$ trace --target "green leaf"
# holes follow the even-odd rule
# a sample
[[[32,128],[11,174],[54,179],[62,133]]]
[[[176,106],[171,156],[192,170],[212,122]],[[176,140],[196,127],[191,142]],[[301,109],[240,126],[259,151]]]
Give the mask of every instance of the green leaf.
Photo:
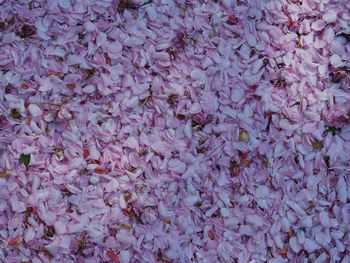
[[[194,204],[195,207],[200,208],[202,206],[202,202],[199,201],[195,203]]]
[[[30,163],[30,154],[21,154],[20,157],[20,162],[24,164],[28,170],[28,167]]]
[[[330,126],[326,126],[325,129],[325,133],[327,133],[331,132],[333,136],[338,134],[341,133],[341,128],[332,127]]]

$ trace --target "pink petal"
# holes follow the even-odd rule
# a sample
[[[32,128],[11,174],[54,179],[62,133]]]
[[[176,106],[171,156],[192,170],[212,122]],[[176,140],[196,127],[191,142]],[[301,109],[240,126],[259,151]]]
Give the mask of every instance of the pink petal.
[[[90,84],[87,85],[83,88],[82,89],[83,92],[88,94],[93,93],[96,89],[96,87],[94,85]]]
[[[332,22],[336,21],[337,17],[337,13],[333,11],[330,11],[326,12],[324,15],[323,13],[322,19],[327,23],[334,23]]]
[[[300,244],[298,242],[296,237],[292,237],[291,239],[290,237],[289,244],[290,247],[294,253],[299,253],[302,248]]]
[[[330,225],[330,221],[328,213],[325,211],[321,211],[319,215],[321,224],[326,227],[330,227],[331,223]]]
[[[32,116],[37,117],[41,115],[42,115],[42,111],[38,105],[34,104],[30,104],[28,107],[28,109]]]
[[[342,60],[340,56],[336,54],[335,54],[331,56],[330,61],[332,66],[336,68],[341,66],[342,64]]]
[[[314,22],[313,22],[311,26],[312,29],[316,31],[320,31],[326,26],[326,22],[322,20],[318,20]]]
[[[165,142],[158,141],[158,142],[153,143],[151,146],[152,150],[156,152],[157,153],[164,154],[167,150],[168,148]]]
[[[122,51],[123,47],[121,43],[117,42],[111,42],[113,43],[108,43],[107,48],[108,51],[113,54],[118,54]]]
[[[308,251],[310,253],[314,251],[320,247],[315,241],[309,238],[305,238],[304,244],[303,244],[306,251]]]
[[[54,223],[54,228],[56,233],[59,234],[64,234],[66,231],[66,224],[65,224],[62,222],[58,221]]]
[[[206,80],[206,76],[204,72],[203,71],[198,69],[194,69],[191,73],[191,77],[193,80],[202,81],[204,82]]]

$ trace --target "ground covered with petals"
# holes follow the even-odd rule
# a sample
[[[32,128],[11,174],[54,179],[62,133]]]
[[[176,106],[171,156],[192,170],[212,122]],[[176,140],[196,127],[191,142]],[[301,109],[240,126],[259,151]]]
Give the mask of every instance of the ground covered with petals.
[[[273,262],[350,262],[350,95],[349,91],[350,75],[350,2],[346,0],[196,0],[192,1],[178,0],[0,0],[0,261],[5,263],[32,262],[123,262]]]

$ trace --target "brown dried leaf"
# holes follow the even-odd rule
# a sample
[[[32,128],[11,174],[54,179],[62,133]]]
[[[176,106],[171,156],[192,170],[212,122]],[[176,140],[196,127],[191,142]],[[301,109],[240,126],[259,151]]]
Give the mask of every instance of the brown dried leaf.
[[[9,179],[11,176],[11,174],[7,172],[0,172],[0,178]]]

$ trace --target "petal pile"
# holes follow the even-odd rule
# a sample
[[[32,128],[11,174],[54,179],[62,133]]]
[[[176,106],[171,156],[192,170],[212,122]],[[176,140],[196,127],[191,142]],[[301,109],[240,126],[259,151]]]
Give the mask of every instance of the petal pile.
[[[8,263],[23,262],[123,262],[272,262],[350,262],[350,7],[348,0],[225,0],[219,1],[197,0],[24,0],[12,1],[0,0],[0,261]]]

